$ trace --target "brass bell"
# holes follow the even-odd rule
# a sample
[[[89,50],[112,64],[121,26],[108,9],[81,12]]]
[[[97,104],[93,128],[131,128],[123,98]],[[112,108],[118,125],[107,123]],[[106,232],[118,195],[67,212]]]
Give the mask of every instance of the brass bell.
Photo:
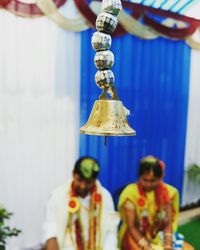
[[[80,133],[85,134],[94,135],[105,136],[105,146],[106,144],[107,136],[132,136],[136,135],[136,131],[131,128],[128,123],[126,110],[122,103],[118,97],[117,91],[114,85],[115,79],[114,74],[111,69],[113,65],[114,61],[114,55],[109,49],[111,45],[112,40],[110,34],[114,31],[116,27],[118,22],[117,15],[122,7],[121,0],[114,0],[110,2],[105,0],[102,5],[102,13],[99,14],[96,20],[96,28],[98,31],[93,34],[92,41],[92,47],[96,50],[96,54],[94,59],[95,65],[98,69],[97,73],[95,75],[95,81],[98,87],[103,90],[98,100],[94,104],[90,116],[88,120],[84,126],[80,128]],[[111,97],[112,98],[107,98],[107,94]]]
[[[125,109],[121,101],[117,100],[109,99],[101,99],[103,100],[99,100],[95,101],[94,105],[89,118],[85,125],[80,128],[80,133],[85,134],[93,135],[108,136],[132,136],[136,135],[136,131],[131,128],[128,123],[126,116]]]

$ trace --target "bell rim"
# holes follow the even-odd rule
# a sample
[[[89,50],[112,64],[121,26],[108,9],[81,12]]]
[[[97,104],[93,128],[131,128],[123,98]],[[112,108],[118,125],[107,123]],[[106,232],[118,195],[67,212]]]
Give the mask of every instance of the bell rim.
[[[91,135],[104,136],[136,136],[136,131],[134,131],[130,133],[121,133],[105,132],[100,133],[92,132],[84,131],[80,129],[80,133],[83,134]]]

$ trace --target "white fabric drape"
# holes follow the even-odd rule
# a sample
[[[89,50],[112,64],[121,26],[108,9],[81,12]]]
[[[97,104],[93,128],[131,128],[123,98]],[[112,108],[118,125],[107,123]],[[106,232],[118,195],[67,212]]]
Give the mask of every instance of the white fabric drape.
[[[80,34],[64,31],[45,17],[34,19],[21,18],[1,10],[0,15],[0,203],[3,203],[8,210],[13,211],[15,215],[11,219],[11,225],[20,228],[23,232],[19,237],[9,240],[8,250],[20,249],[38,244],[41,237],[41,225],[43,221],[46,201],[49,193],[57,186],[64,182],[70,177],[73,165],[78,155],[79,135],[79,104]]]
[[[192,50],[191,53],[190,79],[189,98],[187,128],[186,140],[185,161],[185,170],[187,170],[190,164],[196,164],[200,165],[200,106],[200,73],[199,69],[200,61],[200,51],[196,50]],[[184,205],[193,202],[197,201],[200,197],[200,185],[196,184],[190,180],[189,180],[185,171],[184,179],[184,183],[182,199],[182,204]],[[198,18],[200,9],[200,3],[197,3],[195,6],[187,11],[186,15]],[[200,42],[200,34],[198,31],[195,35],[195,39]]]
[[[194,164],[200,165],[200,74],[199,70],[200,60],[200,52],[196,50],[193,50],[191,56],[191,62],[190,83],[190,87],[188,112],[187,133],[186,141],[185,164],[185,170],[187,170],[190,164]],[[189,203],[197,201],[200,197],[200,185],[193,182],[189,180],[187,174],[185,174],[183,194],[183,202],[182,200],[183,205]]]

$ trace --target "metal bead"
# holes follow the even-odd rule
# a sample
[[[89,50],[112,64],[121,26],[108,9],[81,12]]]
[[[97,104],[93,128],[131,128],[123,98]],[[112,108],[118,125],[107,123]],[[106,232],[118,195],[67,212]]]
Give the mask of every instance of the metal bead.
[[[109,34],[113,32],[116,28],[118,23],[118,21],[117,17],[113,16],[112,14],[106,13],[100,13],[97,18],[96,21],[96,29],[101,32]]]
[[[92,47],[97,51],[107,50],[111,47],[112,41],[111,36],[107,34],[99,32],[95,32],[94,34],[93,32],[92,41],[91,39],[92,45]]]
[[[95,79],[97,86],[101,89],[107,89],[112,86],[114,85],[114,75],[112,71],[110,70],[99,70],[95,75]]]
[[[122,5],[120,0],[103,0],[102,5],[102,11],[108,13],[109,13],[113,15],[117,16],[119,12],[122,8]]]
[[[105,51],[101,51],[96,53],[94,60],[95,66],[99,69],[109,69],[113,66],[114,62],[114,55],[111,51],[107,50]]]

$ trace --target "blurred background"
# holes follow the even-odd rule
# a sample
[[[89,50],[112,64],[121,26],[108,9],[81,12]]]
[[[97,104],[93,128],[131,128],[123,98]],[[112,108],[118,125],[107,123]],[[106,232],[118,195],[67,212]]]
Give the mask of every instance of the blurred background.
[[[1,0],[0,19],[0,203],[15,214],[8,223],[21,229],[22,233],[17,237],[9,240],[7,249],[12,250],[22,249],[38,245],[41,241],[41,229],[44,218],[46,201],[50,192],[70,178],[74,163],[79,156],[89,155],[97,158],[101,166],[100,180],[111,192],[116,203],[120,190],[129,183],[136,181],[138,162],[141,157],[151,154],[163,160],[166,164],[165,181],[178,188],[181,196],[181,207],[198,202],[200,198],[200,179],[199,175],[200,157],[200,39],[200,1],[148,0],[122,1],[124,8],[119,17],[119,26],[113,37],[111,49],[115,56],[114,72],[119,96],[125,107],[130,110],[129,123],[138,132],[136,137],[109,137],[105,147],[103,137],[80,135],[79,129],[87,120],[95,100],[97,100],[101,92],[95,83],[94,78],[96,71],[93,61],[95,53],[91,45],[91,41],[96,15],[100,11],[101,1],[69,0],[43,0],[33,1]]]

